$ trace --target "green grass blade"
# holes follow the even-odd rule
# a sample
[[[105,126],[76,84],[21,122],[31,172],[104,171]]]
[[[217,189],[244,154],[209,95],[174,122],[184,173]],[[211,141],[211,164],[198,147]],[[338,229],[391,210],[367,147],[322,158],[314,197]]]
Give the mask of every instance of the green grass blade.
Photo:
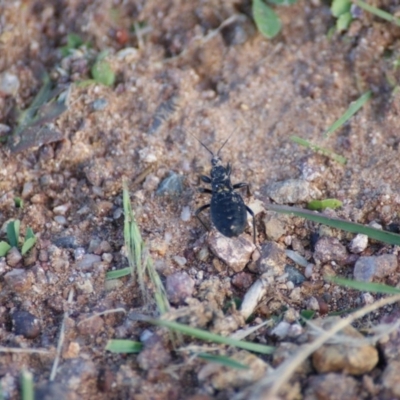
[[[326,277],[325,279],[339,285],[354,289],[361,291],[368,292],[383,294],[400,294],[400,289],[384,284],[378,283],[361,282],[339,277]]]
[[[259,344],[235,339],[221,336],[217,334],[213,333],[200,329],[191,327],[186,325],[171,321],[163,320],[155,320],[150,318],[145,320],[156,325],[162,326],[181,333],[202,340],[236,347],[259,353],[264,354],[270,354],[274,351],[274,347]]]
[[[153,262],[149,256],[146,251],[145,263],[147,272],[155,290],[155,300],[159,311],[161,315],[169,311],[170,310],[170,306],[165,288],[159,275],[154,266]]]
[[[197,356],[202,359],[206,361],[220,364],[227,367],[235,369],[248,370],[249,368],[250,367],[237,361],[231,358],[226,356],[216,355],[205,353],[199,353]]]
[[[258,30],[266,37],[270,39],[277,35],[281,29],[281,23],[278,17],[271,7],[265,4],[265,2],[261,0],[252,0],[252,14],[256,25]]]
[[[130,340],[118,339],[108,340],[105,350],[115,353],[127,353],[125,354],[134,353],[138,353],[143,349],[143,345],[142,343]]]
[[[106,273],[106,280],[109,280],[118,279],[132,274],[132,270],[131,267],[126,267],[126,268],[110,271]]]
[[[34,393],[33,378],[32,373],[26,370],[23,370],[21,374],[21,394],[22,392],[21,399],[24,400],[34,400]]]
[[[366,11],[381,18],[400,26],[400,19],[399,19],[395,17],[391,14],[373,6],[368,4],[365,2],[361,0],[353,0],[354,5],[355,4]]]
[[[307,208],[311,210],[318,211],[319,211],[323,210],[327,208],[334,209],[338,208],[342,206],[342,202],[340,200],[336,199],[326,199],[322,200],[315,200],[311,201],[307,204]]]
[[[361,96],[356,101],[352,102],[344,114],[338,119],[325,131],[324,136],[326,138],[337,129],[347,122],[361,107],[363,107],[366,102],[370,99],[372,95],[372,91],[368,91]]]
[[[11,247],[7,242],[3,241],[1,241],[0,244],[0,257],[4,257],[8,252],[11,248]]]
[[[293,142],[303,146],[309,148],[313,151],[318,152],[330,158],[343,165],[347,164],[347,159],[344,157],[337,154],[336,154],[330,150],[320,146],[313,144],[310,142],[295,135],[294,135],[289,138],[293,141]]]
[[[15,220],[8,223],[7,228],[7,236],[9,243],[12,247],[18,247],[19,238],[20,222],[19,220]]]
[[[400,245],[400,235],[395,233],[381,230],[360,224],[336,218],[332,218],[310,211],[299,208],[272,204],[267,207],[270,210],[285,214],[292,214],[312,221],[330,226],[339,229],[353,233],[359,233],[367,235],[370,238],[392,245]]]

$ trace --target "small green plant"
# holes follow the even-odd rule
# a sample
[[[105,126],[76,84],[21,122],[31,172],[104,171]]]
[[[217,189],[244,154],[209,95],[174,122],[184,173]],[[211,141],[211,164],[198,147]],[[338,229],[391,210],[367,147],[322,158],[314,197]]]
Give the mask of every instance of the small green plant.
[[[341,32],[347,30],[350,24],[353,19],[351,12],[351,6],[352,4],[350,0],[333,0],[331,7],[331,12],[334,17],[337,18],[336,23],[336,31]]]
[[[60,49],[61,51],[62,56],[64,57],[68,56],[71,52],[72,50],[77,49],[84,44],[84,42],[78,34],[74,33],[71,33],[67,35],[67,44]]]
[[[102,52],[98,55],[94,64],[91,69],[91,73],[94,81],[98,83],[102,84],[106,86],[113,86],[115,79],[115,74],[110,65],[105,59],[107,55],[107,52]]]
[[[258,30],[266,37],[270,39],[276,36],[280,32],[281,28],[281,22],[279,18],[275,12],[269,4],[274,5],[286,5],[286,6],[294,4],[297,0],[252,0],[252,14],[256,25]]]
[[[7,241],[0,241],[0,257],[4,257],[12,247],[19,247],[20,231],[20,220],[15,220],[8,223],[6,230],[7,234]],[[35,245],[37,239],[34,234],[33,230],[29,227],[27,227],[26,234],[23,242],[21,247],[21,254],[24,255]]]
[[[346,31],[349,27],[354,18],[352,12],[352,7],[356,6],[363,10],[372,14],[380,18],[400,26],[400,19],[385,11],[371,5],[362,0],[333,0],[331,6],[331,12],[334,17],[337,18],[336,25],[336,31],[341,32]]]

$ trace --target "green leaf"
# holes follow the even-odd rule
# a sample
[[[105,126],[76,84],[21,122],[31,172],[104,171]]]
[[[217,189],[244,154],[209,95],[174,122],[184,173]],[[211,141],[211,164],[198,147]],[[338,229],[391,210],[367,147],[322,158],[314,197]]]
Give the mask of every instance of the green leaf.
[[[33,232],[32,228],[28,227],[27,228],[25,236],[25,242],[27,239],[34,238],[35,238],[34,232]]]
[[[302,310],[300,313],[301,318],[303,318],[305,320],[310,320],[315,316],[316,312],[313,310]]]
[[[340,200],[334,199],[325,199],[323,200],[315,200],[311,201],[307,204],[307,208],[311,210],[318,211],[320,211],[326,209],[326,208],[335,209],[342,206],[342,202]]]
[[[352,222],[350,222],[337,218],[333,218],[307,210],[295,207],[293,207],[270,204],[266,209],[285,214],[291,214],[308,219],[309,220],[353,233],[359,233],[364,234],[373,239],[392,245],[400,245],[400,235],[395,233],[389,232]]]
[[[91,73],[94,80],[98,83],[102,84],[106,86],[111,86],[114,84],[115,80],[115,74],[111,68],[109,63],[106,60],[102,59],[98,59],[92,67],[91,69]]]
[[[338,18],[339,17],[343,14],[344,14],[350,11],[351,7],[351,1],[349,0],[333,0],[331,7],[331,12],[333,16]]]
[[[261,0],[253,0],[252,7],[252,14],[258,30],[265,36],[268,38],[272,38],[278,34],[281,29],[281,23],[278,17],[271,7],[267,5]]]
[[[12,247],[18,247],[19,237],[20,222],[19,220],[15,220],[8,223],[7,228],[7,237],[9,242]]]
[[[379,283],[373,283],[356,281],[348,279],[337,277],[325,277],[325,279],[339,285],[344,286],[355,289],[361,291],[377,293],[384,294],[400,294],[400,289],[387,285]]]
[[[0,257],[4,257],[8,252],[11,248],[11,247],[7,242],[3,241],[1,241],[0,244]]]
[[[65,57],[69,55],[70,51],[71,50],[79,48],[84,42],[83,41],[79,35],[75,33],[71,33],[67,35],[67,42],[66,46],[61,47],[61,53],[63,57]]]
[[[14,199],[14,203],[16,208],[21,208],[22,210],[24,203],[23,199],[19,197],[15,197]]]
[[[336,28],[338,32],[342,32],[347,30],[349,27],[353,19],[352,14],[351,15],[350,11],[339,16],[336,22]]]
[[[79,47],[84,43],[80,36],[78,34],[74,33],[71,33],[67,35],[67,45],[70,49],[74,49]]]
[[[143,346],[143,344],[142,343],[130,340],[118,339],[112,339],[114,340],[109,340],[106,346],[105,350],[115,353],[138,353],[142,350]]]
[[[338,119],[328,128],[324,134],[325,139],[327,137],[337,129],[343,125],[345,123],[370,99],[372,95],[372,91],[368,91],[358,98],[356,101],[352,102],[348,108],[342,116]]]
[[[106,273],[106,280],[109,280],[118,279],[122,277],[127,276],[132,274],[132,270],[130,267],[126,267],[121,269],[110,271]]]
[[[227,367],[237,369],[246,370],[250,369],[248,368],[250,367],[237,361],[231,358],[226,356],[216,355],[205,353],[199,353],[197,356],[202,359],[211,362],[217,363]]]
[[[24,241],[21,251],[21,254],[24,255],[35,245],[37,239],[35,238],[37,237],[32,237]]]

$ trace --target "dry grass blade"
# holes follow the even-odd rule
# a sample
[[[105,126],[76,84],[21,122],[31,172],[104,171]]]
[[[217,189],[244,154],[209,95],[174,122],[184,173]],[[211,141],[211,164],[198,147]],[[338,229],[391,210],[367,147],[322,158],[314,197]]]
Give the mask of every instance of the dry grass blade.
[[[311,343],[303,348],[295,355],[281,364],[275,371],[259,381],[249,389],[236,396],[234,400],[242,400],[247,399],[252,400],[267,399],[274,398],[289,380],[299,366],[314,352],[330,339],[337,333],[358,319],[372,312],[387,305],[400,301],[400,294],[398,295],[382,299],[370,305],[364,307],[346,318],[342,319],[334,326],[330,330],[326,331],[319,337]]]

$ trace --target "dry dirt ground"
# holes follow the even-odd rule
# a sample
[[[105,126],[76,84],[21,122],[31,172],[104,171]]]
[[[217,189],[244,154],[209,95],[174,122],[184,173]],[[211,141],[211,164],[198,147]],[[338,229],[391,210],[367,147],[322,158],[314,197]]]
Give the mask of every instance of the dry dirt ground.
[[[43,84],[36,73],[38,66],[48,72],[55,86],[68,93],[68,109],[49,123],[62,139],[16,153],[4,141],[0,149],[0,211],[1,239],[5,241],[5,225],[11,219],[21,220],[21,234],[30,225],[39,239],[34,249],[20,260],[17,252],[0,260],[0,382],[3,399],[17,399],[20,395],[19,376],[24,368],[33,374],[38,399],[232,399],[289,356],[284,350],[307,342],[304,328],[297,321],[299,311],[312,308],[318,317],[360,307],[379,298],[324,282],[325,273],[353,278],[353,269],[360,256],[390,255],[390,271],[372,279],[395,286],[399,283],[396,248],[372,241],[359,252],[349,247],[354,236],[288,216],[280,218],[266,210],[275,183],[300,184],[306,194],[281,203],[304,207],[309,199],[338,198],[344,205],[332,214],[354,222],[396,226],[400,201],[399,124],[398,59],[400,55],[400,28],[362,12],[346,34],[327,35],[334,23],[327,0],[299,1],[294,6],[277,8],[284,29],[271,41],[258,34],[250,17],[249,1],[80,1],[76,0],[38,1],[0,0],[0,117],[2,137],[15,127],[15,109],[26,109]],[[229,135],[233,134],[221,153],[223,160],[232,162],[232,181],[251,183],[251,195],[241,192],[246,202],[256,210],[257,241],[264,258],[267,245],[277,244],[278,251],[294,250],[309,262],[308,272],[288,259],[282,261],[302,274],[298,283],[289,282],[287,274],[273,280],[247,325],[270,319],[275,322],[250,335],[246,340],[276,346],[279,356],[254,356],[231,349],[226,353],[252,365],[254,375],[240,376],[230,369],[195,358],[187,348],[202,343],[186,337],[180,345],[185,351],[173,346],[166,331],[136,320],[132,314],[158,315],[152,302],[144,304],[138,287],[127,277],[106,284],[106,272],[128,266],[123,245],[122,178],[127,177],[138,224],[163,282],[180,271],[189,288],[186,301],[170,289],[172,308],[182,312],[181,322],[225,335],[245,326],[231,300],[241,300],[251,284],[263,274],[254,254],[246,268],[231,269],[210,250],[213,240],[194,216],[195,209],[208,201],[208,195],[198,193],[199,174],[209,174],[211,156],[191,135],[195,135],[215,152]],[[373,365],[355,371],[346,367],[319,367],[316,357],[296,374],[279,398],[298,399],[400,399],[398,353],[393,342],[399,339],[397,330],[373,346]],[[98,52],[108,50],[107,60],[117,77],[112,88],[98,84],[80,85],[76,82],[90,78],[90,68]],[[369,89],[373,98],[341,129],[323,141],[322,133],[355,100]],[[364,334],[374,325],[398,319],[398,306],[388,306],[358,322],[354,327]],[[104,350],[109,338],[141,340],[146,349],[140,354],[113,354]],[[348,159],[345,166],[291,142],[291,134],[323,145]],[[76,33],[91,46],[63,55],[60,50],[70,33]],[[176,193],[157,194],[161,184],[171,174],[181,184]],[[394,14],[400,10],[396,0],[378,0],[371,2]],[[61,331],[64,335],[59,363],[50,379]],[[43,349],[49,354],[15,353],[4,348]],[[328,256],[315,255],[315,242],[328,252]],[[282,321],[288,325],[283,334],[272,330]],[[100,316],[94,314],[119,308],[127,310]],[[15,197],[23,197],[24,208],[15,208]]]

